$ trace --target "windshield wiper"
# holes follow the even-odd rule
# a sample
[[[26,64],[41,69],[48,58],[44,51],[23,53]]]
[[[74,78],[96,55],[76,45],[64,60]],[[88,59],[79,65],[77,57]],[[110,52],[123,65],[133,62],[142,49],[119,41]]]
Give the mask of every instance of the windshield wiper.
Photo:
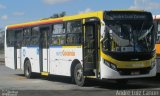
[[[150,33],[153,27],[153,25],[149,28],[150,29],[146,31],[148,32],[146,32],[141,36],[137,39],[140,40],[147,36],[148,34],[149,33]]]

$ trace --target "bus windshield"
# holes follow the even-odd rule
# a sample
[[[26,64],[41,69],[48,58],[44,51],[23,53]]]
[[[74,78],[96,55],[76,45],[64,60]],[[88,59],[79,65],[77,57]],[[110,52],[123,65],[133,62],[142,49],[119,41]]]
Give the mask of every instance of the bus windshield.
[[[131,20],[131,17],[126,15],[126,16],[127,19],[125,21],[123,16],[123,21],[122,18],[118,17],[121,20],[118,20],[117,17],[115,21],[112,17],[113,20],[106,20],[105,23],[106,23],[105,30],[105,37],[103,41],[103,46],[105,50],[112,52],[150,52],[154,50],[154,34],[153,29],[154,27],[152,22],[144,20],[141,17],[141,20],[135,20]],[[138,17],[136,18],[138,19]]]

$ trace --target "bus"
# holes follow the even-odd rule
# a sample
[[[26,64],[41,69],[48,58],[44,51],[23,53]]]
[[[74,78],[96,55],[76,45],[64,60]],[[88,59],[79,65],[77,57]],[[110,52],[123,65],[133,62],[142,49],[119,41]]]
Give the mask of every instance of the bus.
[[[69,76],[77,85],[82,86],[86,84],[87,78],[93,78],[101,80],[114,80],[118,82],[127,83],[128,79],[134,78],[151,77],[156,75],[156,64],[155,57],[156,59],[155,46],[155,29],[153,21],[152,14],[146,11],[132,10],[109,10],[107,11],[99,11],[80,14],[55,18],[44,19],[35,21],[18,24],[15,24],[7,26],[5,32],[5,63],[7,67],[14,69],[19,69],[23,70],[26,77],[30,78],[34,76],[34,73],[38,73],[45,76],[52,75]]]
[[[156,52],[157,58],[156,56],[157,62],[157,73],[160,73],[160,15],[157,15],[153,16],[153,18],[156,24],[156,29],[157,33],[155,34],[157,34],[156,43]]]

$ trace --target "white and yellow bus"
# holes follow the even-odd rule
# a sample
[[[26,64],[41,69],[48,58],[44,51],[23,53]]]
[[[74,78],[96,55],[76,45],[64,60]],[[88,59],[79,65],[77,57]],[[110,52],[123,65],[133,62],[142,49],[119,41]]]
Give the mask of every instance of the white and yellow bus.
[[[125,82],[127,78],[128,79],[132,78],[151,77],[156,75],[155,46],[155,33],[152,15],[150,12],[143,11],[123,10],[113,10],[109,11],[100,11],[69,16],[58,18],[53,18],[25,23],[19,24],[10,25],[6,27],[5,38],[5,62],[6,66],[15,69],[20,69],[24,70],[24,73],[27,78],[31,78],[33,75],[33,73],[41,73],[41,75],[53,75],[70,76],[77,85],[82,86],[85,84],[86,78],[107,79],[113,79],[121,82]]]

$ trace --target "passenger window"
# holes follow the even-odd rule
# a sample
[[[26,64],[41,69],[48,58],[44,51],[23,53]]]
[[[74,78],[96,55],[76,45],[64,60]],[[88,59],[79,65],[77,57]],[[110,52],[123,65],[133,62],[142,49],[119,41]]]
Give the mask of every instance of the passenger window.
[[[66,36],[64,35],[56,35],[52,36],[51,42],[53,42],[50,44],[55,45],[65,45],[66,40]]]
[[[39,27],[33,27],[32,30],[32,36],[39,36],[40,32],[39,29],[40,31]]]
[[[21,48],[23,39],[23,31],[21,30],[16,30],[15,33],[16,34],[15,37],[15,45],[17,48]]]
[[[67,37],[67,44],[70,44],[68,45],[73,44],[81,44],[81,34],[68,34]]]
[[[67,34],[66,32],[67,36],[67,45],[76,45],[77,43],[77,45],[81,44],[82,32],[82,21],[81,20],[77,20],[75,21],[71,21],[67,22]]]
[[[67,22],[67,33],[82,33],[82,23],[79,19],[78,21],[73,21]]]
[[[65,33],[64,26],[64,24],[62,23],[57,23],[59,24],[54,24],[53,27],[53,34],[61,34]]]
[[[65,45],[66,43],[66,39],[65,28],[63,23],[56,23],[58,24],[54,24],[53,27],[52,35],[50,39],[50,42],[51,46],[58,45]]]
[[[31,32],[30,28],[25,28],[23,31],[23,35],[24,39],[23,37],[23,43],[22,41],[23,45],[24,46],[30,46],[31,40],[30,41],[31,37]]]
[[[31,33],[31,39],[30,37],[31,40],[30,45],[34,46],[38,46],[39,44],[40,31],[38,30],[40,30],[39,27],[33,27]]]
[[[15,33],[13,30],[7,30],[7,46],[9,47],[13,47],[14,45],[15,39],[14,41],[15,37],[14,39]]]

